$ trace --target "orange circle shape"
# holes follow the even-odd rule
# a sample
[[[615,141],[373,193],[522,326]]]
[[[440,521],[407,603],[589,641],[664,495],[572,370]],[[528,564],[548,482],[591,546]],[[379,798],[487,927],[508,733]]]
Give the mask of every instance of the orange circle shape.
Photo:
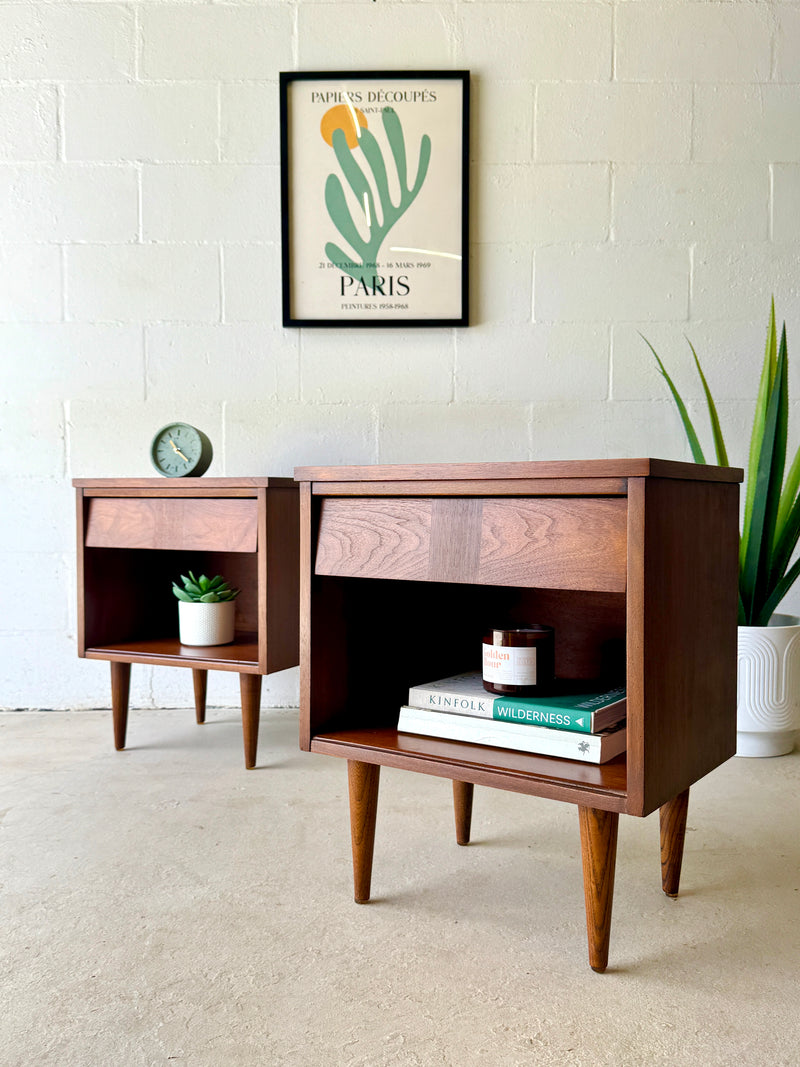
[[[353,150],[358,144],[359,131],[354,120],[354,114],[359,127],[367,128],[368,122],[362,111],[344,104],[339,104],[330,109],[323,115],[320,125],[320,131],[325,141],[332,147],[333,143],[333,135],[336,129],[342,129],[345,134],[348,147]]]

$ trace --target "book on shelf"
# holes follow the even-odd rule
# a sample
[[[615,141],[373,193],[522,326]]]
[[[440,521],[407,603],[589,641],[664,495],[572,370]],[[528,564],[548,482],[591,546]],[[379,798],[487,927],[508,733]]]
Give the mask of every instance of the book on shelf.
[[[460,715],[582,733],[596,733],[608,729],[626,717],[626,691],[624,686],[611,689],[588,691],[578,683],[563,681],[557,684],[555,692],[550,696],[520,697],[494,695],[483,688],[481,671],[471,671],[410,688],[407,702],[408,706]]]
[[[398,724],[399,732],[435,737],[595,763],[604,763],[626,750],[626,727],[623,721],[606,731],[590,734],[549,728],[408,706],[401,706]]]

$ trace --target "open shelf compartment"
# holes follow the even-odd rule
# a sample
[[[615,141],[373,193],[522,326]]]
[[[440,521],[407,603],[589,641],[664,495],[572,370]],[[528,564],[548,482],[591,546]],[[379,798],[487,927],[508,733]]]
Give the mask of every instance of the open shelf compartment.
[[[406,704],[409,687],[480,667],[481,643],[487,620],[500,619],[503,625],[536,621],[552,625],[556,632],[556,675],[609,687],[625,680],[625,594],[318,576],[312,579],[311,672],[308,746],[311,750],[419,770],[520,791],[575,796],[575,788],[594,794],[597,806],[622,811],[628,784],[625,755],[601,765],[397,732],[400,705]]]
[[[209,667],[242,671],[259,669],[258,614],[258,566],[257,553],[184,551],[143,549],[87,548],[84,554],[84,653],[87,657],[156,664]],[[231,645],[192,649],[178,641],[178,601],[172,593],[172,584],[190,569],[195,573],[223,574],[233,587],[241,589],[236,601],[236,639]]]

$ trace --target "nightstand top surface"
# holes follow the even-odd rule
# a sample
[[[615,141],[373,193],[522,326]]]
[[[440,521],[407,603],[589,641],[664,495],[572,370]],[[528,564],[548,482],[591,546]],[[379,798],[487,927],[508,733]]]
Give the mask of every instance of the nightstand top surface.
[[[255,476],[242,476],[238,477],[199,477],[175,478],[153,477],[103,478],[76,478],[71,481],[74,488],[91,489],[166,489],[175,490],[176,494],[195,491],[199,489],[278,488],[295,486],[294,479],[287,477]]]
[[[742,468],[701,465],[693,463],[649,458],[499,462],[477,463],[404,464],[364,466],[302,466],[294,469],[295,481],[324,482],[369,481],[439,481],[443,480],[568,478],[627,478],[652,477],[721,482],[742,482],[744,475]]]

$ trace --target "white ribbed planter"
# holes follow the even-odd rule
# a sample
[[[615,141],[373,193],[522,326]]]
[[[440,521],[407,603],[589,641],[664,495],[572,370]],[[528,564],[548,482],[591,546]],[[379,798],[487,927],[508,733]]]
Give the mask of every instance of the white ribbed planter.
[[[769,626],[759,627],[740,626],[738,630],[738,658],[737,755],[753,757],[778,756],[792,751],[800,724],[800,620],[795,616],[772,615]]]
[[[235,601],[215,603],[190,603],[179,601],[179,637],[181,644],[191,646],[212,646],[230,643],[234,638]]]

